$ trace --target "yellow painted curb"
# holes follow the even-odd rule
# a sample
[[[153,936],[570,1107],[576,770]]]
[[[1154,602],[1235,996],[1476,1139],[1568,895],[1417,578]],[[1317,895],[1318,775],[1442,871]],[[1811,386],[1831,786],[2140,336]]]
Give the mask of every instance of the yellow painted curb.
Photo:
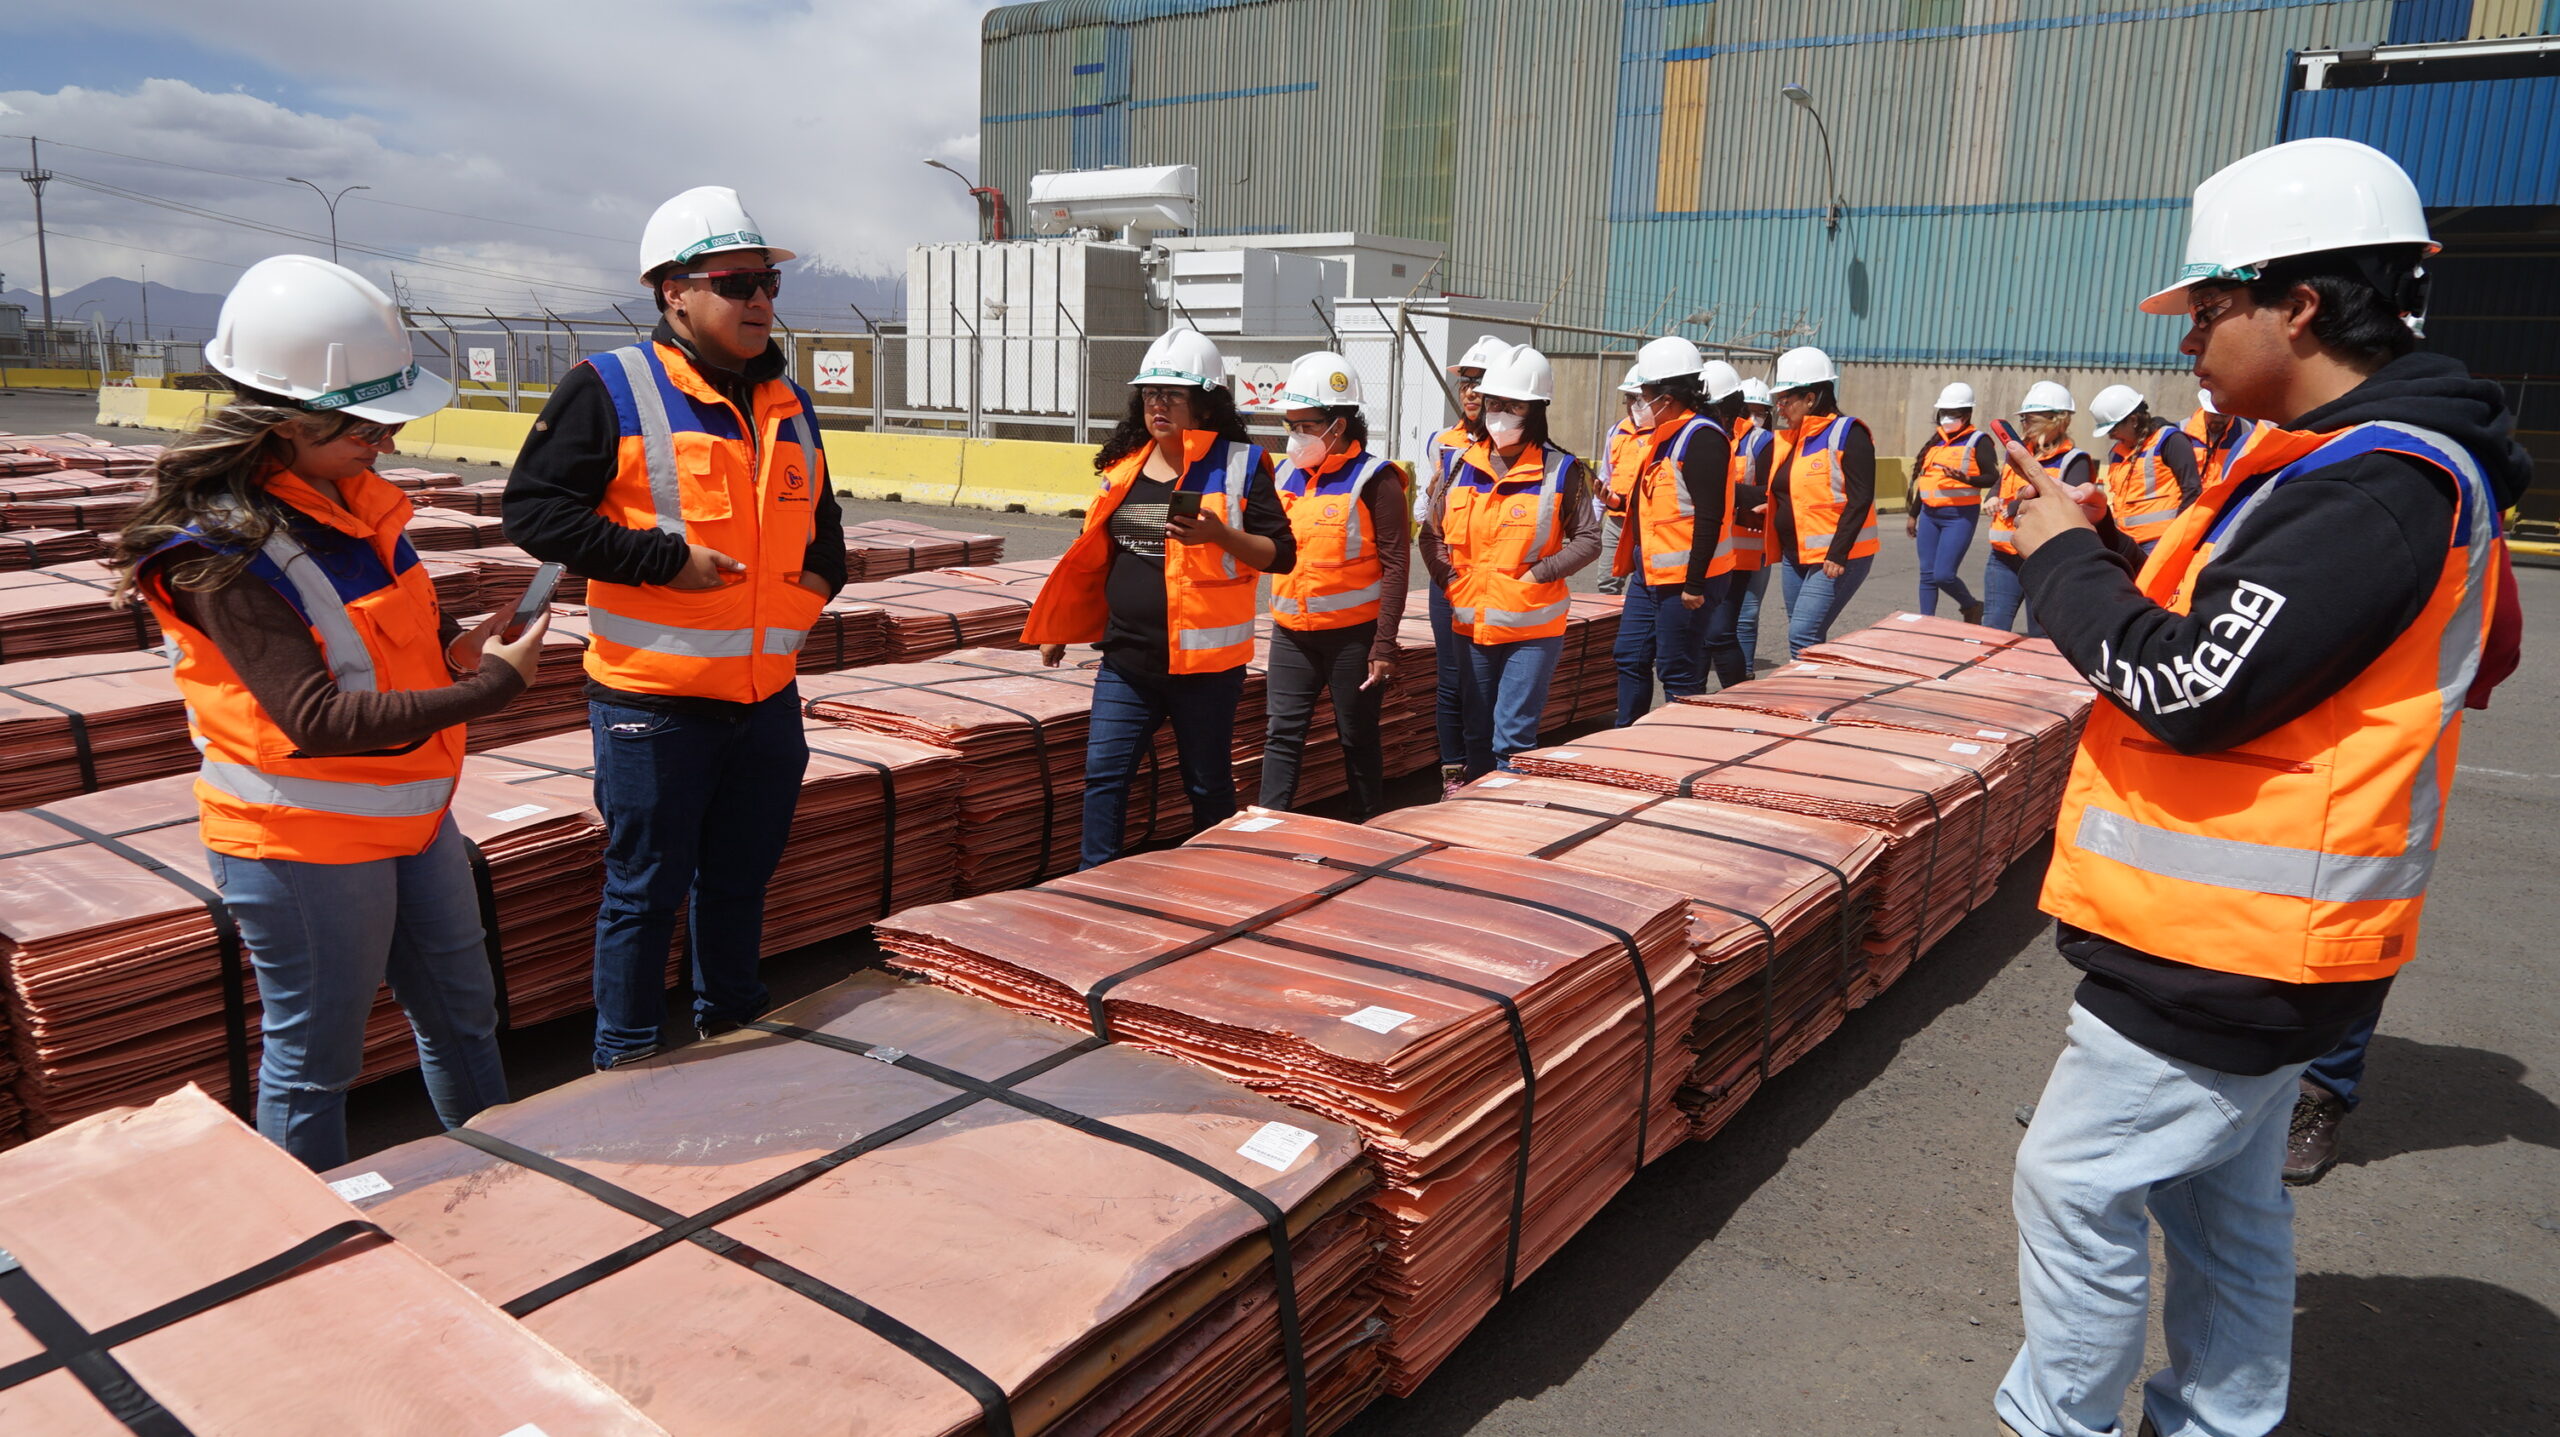
[[[99,387],[100,381],[99,371],[93,368],[55,369],[24,368],[13,364],[0,365],[0,388],[86,390]],[[111,383],[127,379],[126,374],[110,370],[106,377]]]

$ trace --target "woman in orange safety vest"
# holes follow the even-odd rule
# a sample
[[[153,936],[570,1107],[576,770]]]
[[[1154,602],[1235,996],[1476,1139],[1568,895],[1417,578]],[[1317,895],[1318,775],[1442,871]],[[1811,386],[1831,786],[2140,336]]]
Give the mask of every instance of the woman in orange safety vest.
[[[1294,808],[1304,747],[1319,693],[1329,690],[1355,817],[1363,821],[1384,807],[1384,767],[1378,721],[1396,656],[1409,576],[1411,547],[1402,469],[1368,450],[1359,376],[1339,353],[1316,352],[1297,359],[1277,401],[1290,436],[1275,483],[1297,545],[1295,566],[1274,578],[1266,702],[1268,721],[1260,801],[1268,809]]]
[[[2093,457],[2072,445],[2069,432],[2077,404],[2066,388],[2051,380],[2032,385],[2016,416],[2021,439],[2047,473],[2075,492],[2095,482],[2096,471]],[[1989,552],[1984,573],[1985,612],[1979,623],[2008,632],[2025,602],[2016,537],[2017,506],[2032,492],[2027,482],[2006,467],[1989,516]],[[2027,615],[2027,633],[2040,636],[2043,632],[2031,612]]]
[[[1603,553],[1617,555],[1623,543],[1625,509],[1641,466],[1642,438],[1632,413],[1641,402],[1642,379],[1639,365],[1630,365],[1618,389],[1621,399],[1621,416],[1605,437],[1598,484],[1603,504]],[[1623,595],[1629,576],[1613,562],[1596,584],[1599,593]]]
[[[1601,536],[1588,465],[1552,443],[1546,426],[1554,381],[1546,356],[1524,345],[1489,366],[1482,388],[1485,435],[1436,481],[1420,542],[1426,567],[1451,596],[1453,636],[1463,648],[1467,673],[1466,778],[1507,766],[1511,757],[1534,746],[1570,612],[1569,576],[1599,557]]]
[[[464,755],[464,722],[500,710],[529,680],[545,620],[506,641],[491,620],[463,635],[442,619],[432,584],[404,532],[411,501],[372,470],[405,422],[442,407],[451,383],[416,366],[393,301],[359,275],[315,258],[287,254],[251,266],[225,301],[206,357],[233,385],[233,402],[210,413],[157,460],[152,493],[115,542],[120,598],[140,597],[176,644],[175,675],[202,758],[195,789],[210,876],[246,944],[261,1007],[255,1115],[259,1131],[316,1170],[347,1160],[343,1097],[364,1066],[367,1022],[385,978],[412,1022],[429,1096],[448,1128],[508,1098],[496,1043],[496,986],[465,841],[448,812]]]
[[[1872,433],[1864,421],[1840,413],[1836,397],[1837,371],[1829,357],[1818,348],[1803,345],[1778,357],[1772,389],[1781,424],[1772,465],[1771,558],[1779,563],[1791,658],[1824,641],[1835,621],[1863,583],[1880,548],[1874,504],[1875,451]]]
[[[2109,443],[2101,452],[2101,474],[2113,519],[2120,531],[2147,555],[2179,512],[2195,502],[2200,490],[2199,459],[2193,442],[2182,430],[2153,415],[2146,402],[2129,386],[2111,386],[2092,402],[2093,425]]]
[[[1231,749],[1235,713],[1254,648],[1257,586],[1262,573],[1287,573],[1295,563],[1296,543],[1265,452],[1247,438],[1215,344],[1191,329],[1177,329],[1157,337],[1133,381],[1128,409],[1094,460],[1103,485],[1080,534],[1043,585],[1021,635],[1054,668],[1071,642],[1100,644],[1085,767],[1081,859],[1087,868],[1118,858],[1124,842],[1127,794],[1157,729],[1170,720],[1194,826],[1205,829],[1235,812]]]
[[[1483,437],[1481,396],[1478,388],[1489,365],[1511,350],[1512,345],[1489,335],[1479,337],[1448,369],[1460,410],[1460,421],[1436,434],[1426,449],[1425,462],[1411,492],[1411,531],[1418,534],[1426,521],[1436,478],[1449,472],[1461,454]],[[1434,711],[1440,774],[1444,797],[1465,784],[1466,752],[1464,734],[1465,671],[1463,646],[1456,641],[1451,628],[1451,605],[1444,587],[1436,582],[1428,585],[1427,602],[1435,649]]]
[[[1915,541],[1921,570],[1917,596],[1919,613],[1933,616],[1941,593],[1956,602],[1962,622],[1979,623],[1984,606],[1961,581],[1960,566],[1980,517],[1985,490],[1995,484],[2002,464],[1992,435],[1973,426],[1974,394],[1971,385],[1959,382],[1946,385],[1938,397],[1935,425],[1914,460],[1905,531]]]

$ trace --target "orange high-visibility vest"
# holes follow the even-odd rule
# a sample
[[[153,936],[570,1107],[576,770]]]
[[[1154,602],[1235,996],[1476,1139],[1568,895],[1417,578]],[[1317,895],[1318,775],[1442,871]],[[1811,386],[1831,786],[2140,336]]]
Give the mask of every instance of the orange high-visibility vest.
[[[1558,447],[1526,446],[1498,480],[1493,471],[1504,462],[1482,440],[1460,457],[1444,498],[1441,525],[1453,574],[1450,590],[1453,631],[1484,646],[1564,634],[1571,603],[1566,579],[1540,583],[1527,578],[1529,566],[1562,550],[1565,525],[1562,508],[1566,478],[1578,460]]]
[[[2235,748],[2191,756],[2154,741],[2115,703],[2099,703],[2085,730],[2067,789],[2041,905],[2047,913],[2141,951],[2197,967],[2297,984],[2385,978],[2412,957],[2458,750],[2463,709],[2488,633],[2501,543],[2494,498],[2473,457],[2447,437],[2411,426],[2371,422],[2328,434],[2267,429],[2240,463],[2173,521],[2137,581],[2149,599],[2187,614],[2201,574],[2282,483],[2378,449],[2409,456],[2446,471],[2459,492],[2447,556],[2423,614],[2369,667],[2305,715]],[[2210,701],[2271,628],[2289,597],[2243,585],[2191,662],[2139,670],[2122,663],[2092,678],[2123,701],[2160,711]]]
[[[2113,518],[2119,530],[2138,543],[2155,542],[2178,512],[2182,497],[2174,474],[2161,456],[2161,448],[2172,429],[2164,424],[2155,428],[2147,439],[2129,455],[2110,450],[2103,481]]]
[[[584,668],[597,683],[624,691],[755,703],[791,685],[807,632],[828,601],[798,583],[827,476],[807,397],[787,378],[761,381],[752,392],[754,415],[745,417],[675,346],[653,343],[614,350],[586,360],[611,397],[620,427],[619,468],[598,508],[603,517],[629,528],[659,530],[731,556],[747,569],[706,591],[590,581],[587,592],[591,636]]]
[[[2209,421],[2214,417],[2199,407],[2181,428],[2197,445],[2200,486],[2211,486],[2228,467],[2231,458],[2244,448],[2261,428],[2268,427],[2253,419],[2229,417],[2221,443],[2214,444],[2208,441]]]
[[[1609,434],[1604,455],[1602,479],[1607,496],[1606,507],[1613,512],[1623,513],[1642,471],[1647,431],[1638,429],[1629,419],[1621,417]]]
[[[1990,547],[2000,552],[2016,555],[2016,520],[2019,504],[2033,493],[2027,481],[2013,472],[2004,464],[1997,497],[1990,512],[1988,530]],[[2052,453],[2036,456],[2046,473],[2058,482],[2064,478],[2073,459],[2084,455],[2065,438]]]
[[[1219,673],[1249,663],[1253,654],[1255,598],[1259,575],[1214,544],[1186,544],[1167,538],[1164,568],[1168,626],[1168,669],[1172,674]],[[1020,635],[1023,642],[1037,645],[1099,642],[1108,628],[1106,580],[1113,556],[1108,521],[1132,489],[1152,450],[1144,448],[1122,459],[1106,473],[1104,493],[1087,514],[1083,530],[1042,585]],[[1202,494],[1201,512],[1240,528],[1250,481],[1264,459],[1259,446],[1232,443],[1208,431],[1185,431],[1185,465],[1176,490]]]
[[[1378,619],[1383,569],[1369,512],[1368,492],[1374,480],[1397,473],[1385,459],[1355,446],[1331,458],[1314,474],[1284,463],[1279,472],[1276,486],[1296,539],[1296,565],[1287,573],[1273,576],[1272,616],[1278,626],[1303,631],[1351,627]]]
[[[1912,492],[1923,505],[1933,508],[1980,506],[1984,492],[1979,456],[1980,432],[1968,424],[1953,437],[1933,438],[1924,450]]]
[[[1784,470],[1789,474],[1789,501],[1796,531],[1797,563],[1817,563],[1826,560],[1832,539],[1846,511],[1848,501],[1842,446],[1851,425],[1865,427],[1862,421],[1843,415],[1808,415],[1798,427],[1779,436],[1772,472]],[[1875,507],[1872,501],[1847,558],[1871,557],[1881,550]]]
[[[417,855],[434,842],[462,765],[465,735],[459,724],[400,751],[324,757],[302,755],[207,635],[179,619],[158,560],[192,544],[221,550],[223,539],[190,526],[146,558],[139,589],[161,627],[178,643],[174,673],[202,759],[195,788],[205,846],[231,856],[338,864]],[[402,531],[413,507],[401,491],[369,472],[339,483],[343,508],[289,473],[268,480],[268,493],[290,509],[289,523],[272,533],[236,581],[269,583],[300,614],[343,693],[439,689],[452,683],[439,640],[439,613],[432,582]]]
[[[1695,511],[1680,471],[1688,447],[1703,432],[1723,433],[1721,426],[1702,416],[1686,414],[1642,434],[1641,445],[1630,456],[1640,469],[1613,566],[1615,573],[1632,574],[1640,568],[1648,585],[1685,585],[1692,549],[1697,540]],[[1729,523],[1715,539],[1706,577],[1732,572],[1736,562]],[[1728,518],[1732,501],[1732,474],[1730,459],[1723,480]]]
[[[1429,496],[1433,480],[1449,473],[1458,458],[1475,441],[1462,423],[1447,428],[1434,435],[1427,445],[1422,470],[1414,476],[1413,493],[1408,496],[1411,509],[1411,521],[1417,534],[1429,516]]]
[[[1732,532],[1736,572],[1746,573],[1763,568],[1766,562],[1765,516],[1751,519],[1735,511],[1737,489],[1756,483],[1766,485],[1768,470],[1767,460],[1775,448],[1774,435],[1746,416],[1737,422],[1731,451],[1728,508]]]

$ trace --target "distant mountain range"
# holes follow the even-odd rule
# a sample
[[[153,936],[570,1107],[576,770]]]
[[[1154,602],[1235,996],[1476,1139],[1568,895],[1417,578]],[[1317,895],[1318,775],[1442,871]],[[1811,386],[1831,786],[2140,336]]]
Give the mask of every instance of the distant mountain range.
[[[52,309],[57,322],[76,319],[85,325],[100,316],[126,338],[142,338],[147,309],[148,337],[203,341],[211,336],[224,296],[177,289],[155,282],[145,285],[124,277],[102,278],[54,296]],[[779,307],[780,318],[798,329],[861,330],[853,305],[882,323],[903,311],[905,285],[902,277],[831,274],[803,268],[788,274]],[[0,291],[0,302],[25,305],[30,323],[41,317],[40,297],[30,290],[14,286]],[[580,324],[621,325],[622,319],[610,308],[561,312],[559,317]],[[633,297],[621,306],[633,319],[645,322],[651,310],[645,292],[635,283]]]

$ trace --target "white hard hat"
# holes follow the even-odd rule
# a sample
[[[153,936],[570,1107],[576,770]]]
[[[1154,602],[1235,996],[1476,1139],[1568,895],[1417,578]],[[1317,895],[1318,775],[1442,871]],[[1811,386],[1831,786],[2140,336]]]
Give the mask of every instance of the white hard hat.
[[[1280,409],[1359,407],[1362,403],[1360,382],[1356,373],[1340,353],[1319,351],[1300,356],[1294,363],[1273,406]]]
[[[1551,401],[1554,388],[1552,364],[1542,353],[1527,345],[1521,345],[1509,351],[1489,366],[1478,391],[1485,396],[1523,401]]]
[[[2430,255],[2439,248],[2430,237],[2419,192],[2405,171],[2385,153],[2349,139],[2322,137],[2291,141],[2254,152],[2208,177],[2194,192],[2185,260],[2178,283],[2143,300],[2142,311],[2173,316],[2186,310],[2185,289],[2202,280],[2255,280],[2266,261],[2331,250],[2401,244],[2423,245]]]
[[[1782,392],[1823,383],[1835,383],[1838,377],[1836,368],[1824,350],[1810,346],[1801,346],[1785,352],[1778,357],[1771,387],[1773,392]]]
[[[1620,393],[1633,394],[1640,392],[1644,382],[1641,372],[1641,365],[1631,364],[1618,388]]]
[[[1648,342],[1637,352],[1636,369],[1646,383],[1657,383],[1666,379],[1700,374],[1705,360],[1697,345],[1684,338],[1673,335],[1659,337]]]
[[[2038,381],[2030,387],[2017,412],[2021,414],[2038,413],[2076,413],[2076,402],[2066,387],[2054,381]]]
[[[1448,372],[1454,373],[1468,367],[1488,372],[1498,360],[1514,347],[1506,342],[1489,335],[1479,337],[1459,359],[1447,367]]]
[[[1767,382],[1755,376],[1743,379],[1741,386],[1743,398],[1746,405],[1754,405],[1765,408],[1771,406],[1771,394]]]
[[[2094,397],[2089,411],[2095,429],[2102,434],[2113,429],[2146,403],[2144,396],[2129,386],[2118,384],[2103,389]]]
[[[243,385],[288,398],[313,411],[340,412],[376,423],[404,423],[445,407],[454,392],[450,380],[418,367],[395,301],[361,275],[329,261],[302,255],[281,255],[262,260],[245,271],[225,299],[205,355],[210,368]]]
[[[1710,402],[1719,401],[1745,388],[1739,372],[1728,362],[1719,359],[1706,361],[1702,371],[1702,385]]]
[[[1945,386],[1939,395],[1934,407],[1939,410],[1961,409],[1970,410],[1975,407],[1975,395],[1970,385],[1962,382],[1954,382]]]
[[[746,249],[763,249],[771,265],[796,258],[795,252],[768,245],[754,219],[746,213],[734,189],[722,186],[702,186],[680,193],[659,206],[647,222],[640,247],[641,278],[645,283],[663,266],[685,264],[706,253]]]
[[[1227,387],[1225,364],[1219,349],[1205,336],[1190,328],[1176,328],[1156,337],[1147,350],[1136,376],[1127,382],[1130,386],[1153,385],[1184,385],[1205,389]]]

